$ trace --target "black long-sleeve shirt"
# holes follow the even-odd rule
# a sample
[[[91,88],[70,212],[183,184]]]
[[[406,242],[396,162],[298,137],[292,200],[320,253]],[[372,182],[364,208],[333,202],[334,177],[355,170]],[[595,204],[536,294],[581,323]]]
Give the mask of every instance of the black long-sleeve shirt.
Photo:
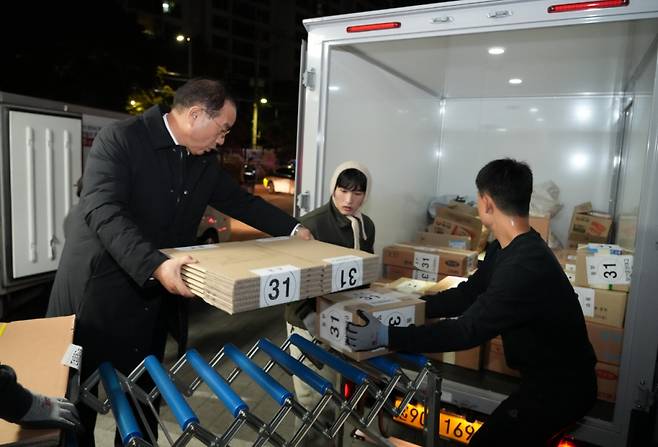
[[[392,349],[416,352],[445,352],[472,348],[502,334],[506,362],[512,368],[520,370],[523,377],[567,376],[581,372],[592,374],[596,358],[587,335],[583,314],[577,296],[555,257],[537,232],[531,230],[518,236],[503,250],[497,240],[490,245],[483,263],[474,275],[456,288],[427,297],[426,318],[446,318],[434,324],[404,328],[390,327],[389,332],[389,345]]]
[[[32,394],[18,383],[14,370],[7,365],[0,365],[0,418],[13,423],[19,421],[28,411],[32,403]]]

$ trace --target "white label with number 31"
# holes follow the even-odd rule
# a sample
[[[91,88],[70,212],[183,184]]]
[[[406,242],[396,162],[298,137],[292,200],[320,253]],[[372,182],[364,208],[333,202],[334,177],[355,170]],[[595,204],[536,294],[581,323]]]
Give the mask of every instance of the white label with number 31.
[[[295,301],[300,299],[300,290],[301,276],[299,268],[291,265],[284,265],[262,269],[251,270],[260,276],[260,294],[259,301],[260,307],[266,307]]]
[[[324,259],[322,260],[331,264],[332,264],[332,287],[331,291],[335,292],[360,286],[363,284],[363,259],[357,256],[351,255],[347,255],[345,256]]]
[[[623,255],[621,256],[587,256],[586,258],[588,283],[593,284],[630,284],[633,265],[633,255]]]

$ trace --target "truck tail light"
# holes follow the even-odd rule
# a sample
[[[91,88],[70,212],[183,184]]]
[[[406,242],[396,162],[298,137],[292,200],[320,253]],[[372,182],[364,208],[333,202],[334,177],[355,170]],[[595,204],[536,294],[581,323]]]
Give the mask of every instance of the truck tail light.
[[[550,6],[548,9],[548,13],[554,13],[569,12],[587,10],[627,6],[630,0],[595,0],[591,1],[574,3],[568,3]]]
[[[345,29],[349,33],[362,32],[392,29],[401,28],[401,22],[384,22],[382,23],[369,24],[363,25],[359,25],[349,26]]]

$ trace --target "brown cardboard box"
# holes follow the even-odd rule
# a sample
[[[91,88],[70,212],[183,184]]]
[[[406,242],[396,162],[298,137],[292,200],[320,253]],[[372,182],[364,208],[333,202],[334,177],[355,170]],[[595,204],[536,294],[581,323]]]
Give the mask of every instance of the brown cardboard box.
[[[478,216],[478,212],[477,207],[469,205],[465,203],[461,202],[451,201],[447,207],[460,213],[469,215],[474,216]]]
[[[383,263],[387,265],[393,265],[425,271],[431,273],[439,273],[444,275],[461,276],[466,276],[471,273],[477,266],[477,252],[439,247],[429,246],[411,242],[407,243],[400,243],[383,248]]]
[[[347,322],[364,323],[357,313],[359,309],[369,312],[389,325],[405,327],[412,324],[423,325],[425,321],[425,301],[420,299],[414,294],[407,294],[384,288],[379,289],[369,288],[335,293],[319,297],[316,304],[317,320],[316,332],[320,339],[354,360],[359,361],[389,353],[386,348],[380,348],[372,351],[356,352],[351,351],[346,345],[346,328]]]
[[[482,224],[479,217],[462,213],[454,209],[447,207],[442,207],[437,210],[437,215],[434,222],[433,231],[437,233],[449,234],[461,236],[471,236],[471,249],[480,252],[485,248],[488,236],[488,230]]]
[[[620,365],[623,339],[623,329],[594,323],[586,321],[586,325],[589,339],[594,349],[598,361],[614,365]]]
[[[621,215],[618,220],[617,231],[615,240],[617,244],[626,249],[631,251],[635,249],[635,244],[637,228],[637,216],[633,215]]]
[[[456,249],[466,250],[470,248],[471,240],[470,236],[460,236],[430,232],[417,232],[416,241],[421,244],[425,245],[445,247]]]
[[[381,287],[399,291],[403,293],[412,293],[420,295],[426,295],[435,294],[454,287],[467,280],[467,278],[450,276],[447,276],[437,282],[420,280],[406,277],[402,277],[393,281],[381,281],[371,284],[372,289],[373,288]]]
[[[574,290],[579,297],[584,316],[586,320],[605,325],[619,328],[623,328],[625,312],[628,294],[624,292],[587,288],[575,286]]]
[[[568,237],[568,248],[576,249],[579,243],[593,242],[598,243],[606,243],[609,241],[612,224],[612,218],[609,214],[600,212],[593,211],[592,206],[590,202],[586,202],[575,207],[570,226]]]
[[[445,275],[427,272],[399,266],[395,265],[390,265],[384,264],[384,276],[390,280],[395,280],[403,277],[434,282],[439,281],[446,276]]]
[[[480,370],[482,366],[482,348],[479,346],[474,348],[462,351],[438,353],[429,353],[423,354],[428,358],[439,361],[443,363],[450,364],[473,370]]]
[[[63,358],[73,339],[75,316],[27,320],[0,324],[0,363],[9,365],[15,370],[19,383],[30,390],[45,395],[57,397],[64,397],[66,393],[69,373],[69,367],[61,363]],[[10,444],[21,445],[59,445],[61,432],[57,429],[25,429],[0,419],[0,445]]]
[[[485,347],[483,369],[507,375],[519,377],[521,373],[517,370],[508,367],[505,359],[504,350],[501,337],[499,336],[486,343]]]
[[[590,244],[586,245],[580,245],[578,248],[576,258],[576,276],[575,285],[582,287],[588,287],[600,289],[614,290],[617,291],[628,292],[630,288],[630,284],[616,284],[594,283],[589,282],[587,274],[587,256],[604,256],[592,252],[588,247]],[[622,249],[622,255],[631,255],[631,252]],[[629,277],[632,273],[632,264],[630,270]]]
[[[568,278],[571,283],[575,285],[576,279],[576,271],[577,251],[572,249],[553,249],[554,253],[557,259]]]
[[[597,379],[597,398],[604,401],[615,402],[619,376],[619,367],[604,363],[598,362],[595,367],[595,371]]]
[[[548,243],[550,235],[550,216],[541,216],[529,215],[529,222],[531,227],[540,234],[542,238]]]

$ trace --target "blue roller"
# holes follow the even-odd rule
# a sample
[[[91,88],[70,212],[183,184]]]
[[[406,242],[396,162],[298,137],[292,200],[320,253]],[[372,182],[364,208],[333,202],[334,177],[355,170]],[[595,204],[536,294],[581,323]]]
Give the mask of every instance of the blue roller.
[[[155,356],[151,355],[144,359],[144,366],[149,373],[160,393],[165,400],[176,418],[181,430],[185,430],[190,423],[198,423],[199,421],[191,408],[173,383],[160,363]]]
[[[331,354],[304,338],[297,334],[290,335],[290,342],[299,348],[303,352],[324,364],[329,366],[336,371],[356,384],[363,384],[367,379],[367,374],[339,358]]]
[[[236,418],[242,410],[248,410],[248,406],[230,387],[227,383],[200,355],[195,349],[189,349],[186,354],[187,360],[201,378],[222,402],[231,413]]]
[[[134,437],[143,438],[142,434],[135,418],[131,407],[120,385],[118,378],[114,369],[109,362],[105,362],[100,365],[99,370],[100,376],[105,390],[110,401],[111,407],[123,444],[127,445]]]
[[[284,367],[296,376],[302,380],[321,394],[325,394],[332,386],[330,382],[276,346],[266,339],[259,339],[259,347],[271,357],[275,361],[280,365]]]
[[[277,402],[281,405],[288,399],[293,397],[293,393],[289,391],[282,386],[274,379],[262,370],[259,366],[254,363],[232,344],[228,344],[224,346],[224,352],[240,369],[246,373]]]
[[[394,354],[404,361],[411,364],[415,366],[419,369],[426,367],[429,361],[428,358],[420,354],[410,353],[406,353],[398,352]]]
[[[368,359],[366,362],[378,370],[391,377],[398,373],[400,370],[400,365],[393,361],[388,358],[382,357],[375,357],[377,358]]]

